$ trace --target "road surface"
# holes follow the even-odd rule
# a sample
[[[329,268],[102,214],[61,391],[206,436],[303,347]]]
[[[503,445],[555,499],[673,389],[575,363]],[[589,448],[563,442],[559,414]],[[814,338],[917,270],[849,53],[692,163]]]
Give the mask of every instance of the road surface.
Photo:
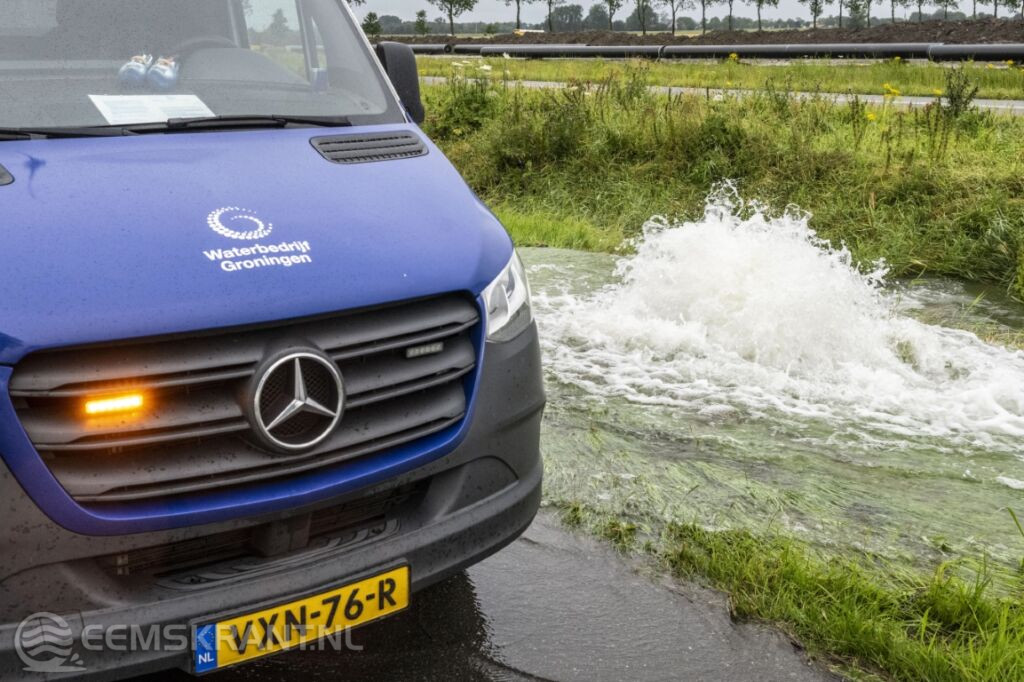
[[[693,586],[681,586],[649,577],[609,547],[587,537],[566,531],[552,515],[544,512],[522,538],[488,560],[451,579],[414,596],[411,611],[353,632],[351,641],[362,651],[295,651],[210,676],[211,682],[264,682],[292,680],[437,680],[441,681],[488,680],[511,682],[546,680],[592,682],[630,680],[820,681],[837,679],[812,663],[782,634],[760,625],[732,623],[723,595]]]

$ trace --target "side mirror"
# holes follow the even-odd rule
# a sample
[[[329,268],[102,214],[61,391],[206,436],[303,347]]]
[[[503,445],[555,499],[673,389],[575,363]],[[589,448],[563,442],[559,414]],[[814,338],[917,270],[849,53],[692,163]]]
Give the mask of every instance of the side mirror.
[[[399,97],[411,117],[417,124],[422,123],[425,117],[424,107],[421,99],[418,72],[414,52],[408,45],[395,42],[381,42],[376,45],[376,53]]]

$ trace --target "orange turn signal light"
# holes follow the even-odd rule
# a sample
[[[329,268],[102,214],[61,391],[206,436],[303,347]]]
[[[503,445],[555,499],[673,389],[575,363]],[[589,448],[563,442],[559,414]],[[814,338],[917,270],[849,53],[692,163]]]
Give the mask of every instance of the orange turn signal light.
[[[144,403],[144,398],[142,393],[129,393],[127,394],[117,395],[101,398],[87,400],[85,404],[85,412],[89,415],[100,415],[111,414],[134,411],[142,407]]]

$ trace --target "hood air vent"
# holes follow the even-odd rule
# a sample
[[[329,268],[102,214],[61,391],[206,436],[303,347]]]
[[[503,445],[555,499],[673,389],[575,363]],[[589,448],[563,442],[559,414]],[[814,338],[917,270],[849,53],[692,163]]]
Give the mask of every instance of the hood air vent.
[[[327,160],[341,164],[351,164],[391,160],[422,156],[427,154],[427,149],[422,139],[414,133],[403,131],[396,132],[372,133],[312,138],[311,143]]]

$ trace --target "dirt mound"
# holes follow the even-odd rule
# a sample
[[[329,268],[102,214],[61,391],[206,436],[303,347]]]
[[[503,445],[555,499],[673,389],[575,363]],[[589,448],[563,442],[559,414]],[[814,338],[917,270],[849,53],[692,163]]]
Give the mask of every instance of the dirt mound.
[[[529,33],[522,35],[502,34],[489,38],[455,38],[437,35],[421,37],[397,36],[387,38],[407,43],[507,44],[646,45],[686,44],[697,45],[820,43],[872,43],[911,42],[959,44],[1024,42],[1024,22],[1019,19],[989,19],[956,22],[950,21],[928,21],[920,24],[914,23],[884,24],[867,28],[829,28],[768,31],[710,31],[704,36],[673,36],[668,33],[651,33],[645,36],[622,32],[598,31],[567,33]]]

